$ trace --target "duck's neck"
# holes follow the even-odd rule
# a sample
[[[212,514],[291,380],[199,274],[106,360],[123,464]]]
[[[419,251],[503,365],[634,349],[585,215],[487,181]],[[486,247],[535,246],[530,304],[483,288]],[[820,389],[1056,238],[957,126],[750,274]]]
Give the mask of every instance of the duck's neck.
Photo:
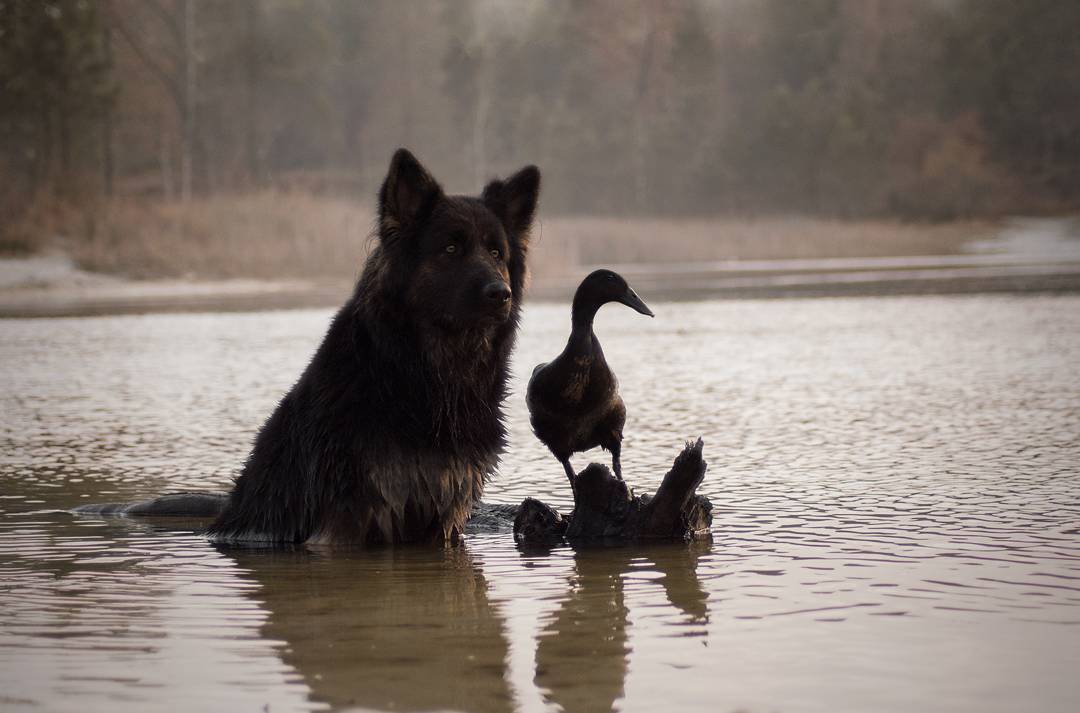
[[[579,348],[584,349],[591,347],[593,332],[593,323],[595,315],[601,305],[579,293],[575,295],[572,307],[572,329],[570,339],[570,344]]]

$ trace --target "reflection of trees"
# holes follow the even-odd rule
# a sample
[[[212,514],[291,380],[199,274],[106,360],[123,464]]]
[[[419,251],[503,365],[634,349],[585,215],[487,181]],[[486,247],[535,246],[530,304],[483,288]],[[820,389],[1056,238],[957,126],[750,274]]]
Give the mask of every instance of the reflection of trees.
[[[686,545],[659,545],[647,547],[580,547],[575,554],[575,569],[568,581],[570,593],[541,632],[537,650],[535,682],[549,701],[556,703],[568,713],[611,710],[615,701],[623,697],[630,650],[627,629],[629,609],[624,600],[624,584],[627,573],[650,569],[638,565],[643,562],[664,575],[661,582],[668,601],[695,622],[707,622],[707,594],[696,575],[698,558],[709,551],[709,542]]]
[[[345,705],[406,711],[442,709],[477,711],[510,711],[514,705],[505,677],[508,647],[503,635],[503,623],[488,600],[486,582],[464,547],[448,548],[407,548],[367,551],[336,551],[321,555],[305,551],[225,550],[260,587],[251,593],[269,614],[262,635],[284,642],[282,659],[301,673],[316,699],[336,707]]]

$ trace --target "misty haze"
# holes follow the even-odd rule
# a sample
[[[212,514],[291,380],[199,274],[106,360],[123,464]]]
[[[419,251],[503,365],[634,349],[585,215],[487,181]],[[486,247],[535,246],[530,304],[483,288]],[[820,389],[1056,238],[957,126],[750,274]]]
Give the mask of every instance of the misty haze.
[[[1080,2],[1017,0],[0,0],[0,709],[75,711],[747,711],[1075,711],[1080,709],[1080,76]],[[473,436],[439,429],[455,414],[496,423],[494,461],[468,524],[438,522],[444,540],[332,540],[312,522],[327,510],[395,531],[372,504],[450,482]],[[536,427],[539,396],[584,403],[598,364],[611,371],[604,406],[626,414],[607,434],[621,450],[621,482],[599,447],[564,458]],[[240,476],[302,536],[236,543],[207,536],[220,513],[167,510],[162,494],[193,493],[219,508]],[[680,485],[680,449],[703,439],[704,476]],[[576,369],[537,397],[533,368],[560,359]],[[589,294],[582,279],[602,267],[622,292]],[[598,419],[569,408],[554,419],[575,434]],[[371,473],[415,429],[386,482]],[[337,457],[352,479],[316,489]],[[317,421],[347,402],[349,419]],[[254,480],[279,469],[289,481]]]

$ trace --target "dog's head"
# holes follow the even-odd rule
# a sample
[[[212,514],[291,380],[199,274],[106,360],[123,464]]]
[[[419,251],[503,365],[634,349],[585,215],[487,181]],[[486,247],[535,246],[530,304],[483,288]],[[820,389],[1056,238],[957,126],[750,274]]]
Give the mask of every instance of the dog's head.
[[[504,181],[498,180],[488,183],[480,197],[446,195],[436,181],[411,153],[401,148],[395,153],[379,195],[379,246],[400,277],[397,284],[410,311],[422,319],[443,329],[457,331],[504,324],[516,313],[522,297],[528,236],[538,199],[540,175],[536,166],[528,166]]]

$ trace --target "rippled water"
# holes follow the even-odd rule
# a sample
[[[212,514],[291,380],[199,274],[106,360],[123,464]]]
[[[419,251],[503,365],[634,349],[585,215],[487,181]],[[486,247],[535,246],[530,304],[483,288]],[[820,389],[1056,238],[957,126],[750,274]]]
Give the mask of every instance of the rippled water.
[[[712,544],[520,551],[508,535],[475,536],[459,549],[240,551],[213,548],[185,521],[77,518],[63,511],[79,503],[134,499],[177,489],[223,489],[245,455],[254,431],[305,364],[329,319],[325,311],[0,321],[0,710],[291,710],[334,709],[511,711],[736,711],[1076,711],[1080,702],[1080,297],[840,298],[657,304],[651,321],[616,305],[601,311],[597,328],[629,408],[623,467],[631,484],[651,491],[686,437],[704,436],[710,468],[702,489],[716,504]],[[487,500],[513,503],[530,494],[562,506],[569,498],[560,466],[529,433],[520,381],[511,400],[512,444]],[[519,375],[560,350],[569,324],[564,307],[533,305],[527,311],[515,364]]]

